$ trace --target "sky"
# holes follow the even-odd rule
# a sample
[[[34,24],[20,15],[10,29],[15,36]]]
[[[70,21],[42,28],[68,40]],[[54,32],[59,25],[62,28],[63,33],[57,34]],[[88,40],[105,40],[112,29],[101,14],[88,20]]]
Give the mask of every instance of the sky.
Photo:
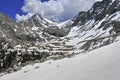
[[[0,0],[0,12],[4,13],[11,17],[13,20],[20,21],[27,19],[33,15],[37,13],[49,19],[51,19],[57,21],[61,21],[61,22],[69,19],[73,17],[78,14],[78,12],[82,11],[86,11],[92,6],[94,2],[95,2],[99,0],[14,0],[10,1],[4,0]]]
[[[0,0],[0,12],[4,13],[8,15],[13,19],[15,20],[15,17],[16,13],[21,14],[21,15],[24,14],[22,10],[21,9],[22,5],[23,7],[23,1],[25,0],[14,0],[10,1],[6,0]]]
[[[14,20],[16,20],[16,19],[15,15],[17,14],[24,15],[28,13],[24,13],[21,9],[24,4],[24,0],[14,0],[10,1],[6,0],[0,0],[0,12],[5,13],[6,14]],[[49,0],[40,0],[43,2],[47,1]]]

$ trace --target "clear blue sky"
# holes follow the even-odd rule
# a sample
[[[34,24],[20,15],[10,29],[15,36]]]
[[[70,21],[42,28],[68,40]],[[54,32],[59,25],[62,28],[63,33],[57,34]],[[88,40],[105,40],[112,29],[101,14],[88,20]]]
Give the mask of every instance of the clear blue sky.
[[[21,14],[26,14],[22,12],[21,8],[24,4],[24,0],[0,0],[0,12],[4,13],[11,17],[11,18],[15,20],[15,14],[18,14],[16,13],[23,15]],[[47,1],[49,0],[41,0],[42,2]]]

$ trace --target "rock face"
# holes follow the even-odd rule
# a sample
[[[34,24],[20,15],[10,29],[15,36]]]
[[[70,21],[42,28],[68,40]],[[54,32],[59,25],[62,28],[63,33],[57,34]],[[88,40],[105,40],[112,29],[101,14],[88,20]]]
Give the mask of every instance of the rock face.
[[[33,15],[32,17],[27,20],[20,22],[15,22],[12,20],[6,15],[2,13],[0,13],[0,70],[1,72],[6,71],[9,73],[17,70],[22,66],[29,64],[34,61],[35,62],[42,62],[49,59],[59,59],[65,57],[70,57],[75,54],[77,54],[83,52],[90,51],[97,48],[107,45],[119,40],[120,30],[120,1],[118,0],[104,0],[100,2],[97,2],[93,5],[91,9],[86,12],[79,12],[79,14],[73,18],[65,22],[59,24],[55,22],[53,22],[45,18],[38,14]]]
[[[69,34],[70,28],[62,28],[64,27],[60,28],[56,26],[50,26],[50,27],[46,29],[46,32],[51,35],[59,37],[62,37],[67,36],[68,32]]]
[[[69,39],[70,37],[71,39],[69,43],[71,43],[77,45],[77,48],[82,51],[87,51],[95,49],[109,44],[113,43],[113,42],[118,40],[118,36],[120,32],[120,26],[119,28],[120,18],[120,1],[118,0],[104,0],[100,2],[97,2],[93,5],[91,9],[86,12],[81,12],[75,17],[74,18],[73,24],[71,26],[72,28],[69,34],[68,35]],[[74,36],[71,36],[72,35]]]
[[[69,54],[65,54],[68,53],[72,50],[74,50],[74,46],[70,45],[67,45],[64,40],[61,40],[60,37],[66,36],[69,32],[69,28],[63,27],[58,27],[56,23],[46,19],[42,17],[38,14],[33,15],[32,17],[27,20],[17,23],[12,20],[6,15],[2,13],[0,13],[0,71],[5,71],[9,72],[16,71],[18,66],[23,66],[27,64],[32,61],[39,60],[39,62],[45,61],[47,58],[50,59],[50,57],[54,59],[55,59],[54,55],[55,56],[58,58],[64,57]]]
[[[93,5],[91,9],[86,12],[80,12],[78,16],[74,22],[73,25],[74,26],[78,24],[80,21],[83,25],[84,24],[89,20],[95,19],[93,20],[98,21],[99,21],[106,17],[106,15],[110,15],[120,10],[119,0],[115,0],[114,2],[111,0],[104,0],[100,2],[97,2]]]

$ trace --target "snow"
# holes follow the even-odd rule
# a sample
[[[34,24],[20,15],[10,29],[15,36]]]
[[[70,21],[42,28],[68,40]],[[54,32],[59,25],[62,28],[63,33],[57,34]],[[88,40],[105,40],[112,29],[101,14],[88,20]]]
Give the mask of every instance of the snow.
[[[2,24],[5,24],[5,22],[2,22]]]
[[[115,0],[112,0],[113,3]]]
[[[67,36],[68,37],[73,37],[77,35],[77,33],[78,35],[77,30],[80,28],[76,26],[74,27],[73,27]]]
[[[120,12],[120,11],[119,11],[115,13],[108,17],[112,20],[116,20],[120,21],[120,14],[119,16]]]
[[[56,23],[48,19],[44,18],[44,20],[48,22],[49,23],[54,24]]]
[[[21,45],[17,45],[13,48],[18,49],[22,48],[22,46]]]
[[[120,80],[120,76],[119,78],[120,72],[120,53],[119,55],[120,49],[120,41],[116,42],[107,46],[100,48],[90,52],[88,52],[85,54],[80,54],[72,58],[66,58],[59,60],[56,61],[50,60],[43,63],[38,63],[34,65],[29,65],[23,68],[20,71],[10,74],[0,77],[0,80]]]
[[[61,22],[56,25],[60,28],[64,27],[69,24],[72,24],[73,22],[70,18],[69,20],[62,22]]]
[[[7,48],[9,44],[7,43],[6,43],[3,48],[3,49],[7,49]]]
[[[71,30],[67,36],[64,36],[70,38],[70,39],[67,43],[67,44],[76,45],[74,46],[78,49],[83,45],[81,44],[78,45],[79,42],[90,40],[98,38],[101,38],[109,36],[110,34],[111,29],[113,29],[113,26],[112,25],[108,28],[106,30],[102,29],[105,27],[103,25],[100,29],[101,24],[105,21],[108,20],[112,20],[113,18],[118,19],[118,17],[113,16],[115,17],[113,17],[108,15],[105,15],[107,16],[100,21],[96,21],[96,23],[94,19],[92,20],[87,21],[85,24],[86,25],[78,25],[71,28]],[[117,12],[116,14],[118,14]]]
[[[17,30],[18,29],[14,29],[15,33]]]

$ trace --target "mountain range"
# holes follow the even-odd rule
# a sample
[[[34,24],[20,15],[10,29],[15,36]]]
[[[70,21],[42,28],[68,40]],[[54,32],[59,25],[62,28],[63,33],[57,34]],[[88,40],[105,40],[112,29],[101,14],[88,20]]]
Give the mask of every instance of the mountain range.
[[[54,59],[52,60],[60,59],[66,57],[71,57],[77,54],[84,53],[95,50],[96,49],[104,46],[109,45],[115,42],[120,41],[120,13],[120,1],[118,0],[102,0],[104,1],[99,1],[94,4],[88,11],[84,12],[80,12],[74,17],[64,22],[60,23],[53,21],[47,19],[38,14],[33,15],[32,17],[26,20],[20,22],[16,22],[11,19],[6,15],[2,13],[0,13],[0,73],[5,72],[10,73],[18,70],[22,67],[29,64],[39,62],[43,62],[47,60]]]

